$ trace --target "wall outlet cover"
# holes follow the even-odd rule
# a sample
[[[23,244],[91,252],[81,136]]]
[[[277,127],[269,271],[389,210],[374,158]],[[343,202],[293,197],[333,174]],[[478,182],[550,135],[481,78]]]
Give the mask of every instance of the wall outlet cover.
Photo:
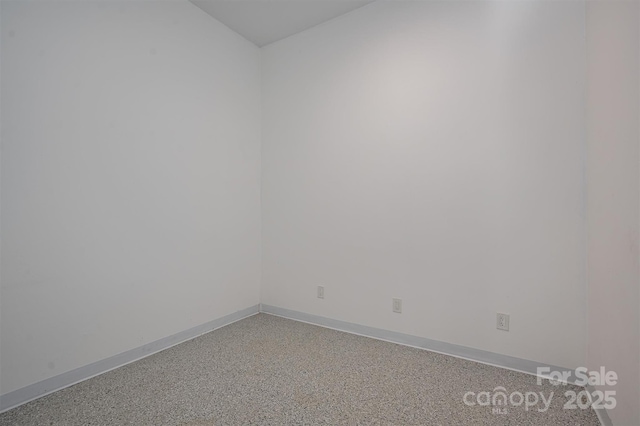
[[[401,313],[402,311],[402,299],[397,298],[393,298],[392,308],[394,313]]]
[[[497,329],[505,331],[509,331],[509,324],[510,318],[509,314],[501,313],[497,313]]]

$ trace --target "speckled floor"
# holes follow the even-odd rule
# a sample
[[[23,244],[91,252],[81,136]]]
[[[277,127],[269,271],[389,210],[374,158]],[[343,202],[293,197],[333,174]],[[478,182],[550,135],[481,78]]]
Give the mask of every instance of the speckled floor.
[[[573,386],[536,385],[536,377],[447,356],[318,327],[265,314],[258,314],[136,362],[44,397],[0,415],[0,425],[187,425],[191,426],[232,425],[363,425],[600,425],[592,409],[564,409],[566,390],[581,390]],[[550,407],[546,412],[537,412],[545,406],[541,402],[525,411],[525,405],[501,407],[507,412],[495,413],[492,406],[468,406],[462,401],[466,392],[491,392],[501,385],[508,392],[542,392],[546,399],[554,391]]]

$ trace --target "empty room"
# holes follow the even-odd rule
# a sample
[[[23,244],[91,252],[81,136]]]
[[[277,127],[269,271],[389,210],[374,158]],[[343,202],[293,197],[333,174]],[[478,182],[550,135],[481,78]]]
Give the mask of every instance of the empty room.
[[[587,425],[640,426],[640,3],[633,0],[0,0],[0,425],[185,425]]]

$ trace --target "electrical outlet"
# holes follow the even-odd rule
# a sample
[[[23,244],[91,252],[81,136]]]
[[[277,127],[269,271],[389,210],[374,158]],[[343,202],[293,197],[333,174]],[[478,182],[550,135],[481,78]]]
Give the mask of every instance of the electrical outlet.
[[[509,322],[510,316],[507,314],[501,313],[497,313],[497,329],[507,331],[509,331]]]
[[[321,299],[324,299],[324,286],[318,286],[317,289],[317,297]]]
[[[402,311],[402,300],[398,298],[394,298],[392,299],[393,301],[392,308],[394,313],[401,313]]]

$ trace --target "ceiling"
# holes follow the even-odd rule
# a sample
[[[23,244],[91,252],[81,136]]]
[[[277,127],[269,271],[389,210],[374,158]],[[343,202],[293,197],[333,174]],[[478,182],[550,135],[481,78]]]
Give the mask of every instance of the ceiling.
[[[189,0],[194,4],[213,17],[255,44],[260,47],[300,32],[372,2],[374,0]]]

